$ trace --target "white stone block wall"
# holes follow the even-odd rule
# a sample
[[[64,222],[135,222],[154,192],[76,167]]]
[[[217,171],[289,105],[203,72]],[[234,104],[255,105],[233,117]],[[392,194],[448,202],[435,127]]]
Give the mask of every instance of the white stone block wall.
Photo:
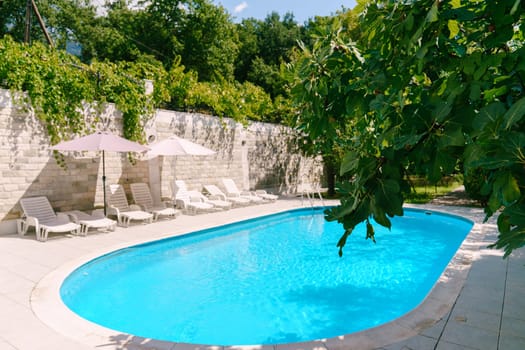
[[[145,182],[149,184],[158,200],[171,198],[173,179],[185,180],[190,189],[199,190],[206,184],[220,184],[220,178],[232,178],[241,189],[256,189],[263,188],[282,193],[293,193],[299,181],[319,182],[322,175],[322,164],[320,160],[301,156],[295,143],[295,135],[291,129],[278,125],[263,123],[254,123],[244,126],[229,119],[198,114],[159,110],[146,127],[146,136],[160,140],[175,135],[215,150],[217,154],[209,156],[164,156],[150,159],[143,155],[135,156],[135,162],[130,162],[127,154],[105,152],[107,184],[116,183],[123,184],[130,200],[129,184],[133,182]],[[102,166],[102,155],[96,152],[85,152],[81,154],[65,154],[66,169],[61,168],[57,163],[50,148],[49,138],[44,125],[31,113],[31,108],[12,103],[11,94],[5,90],[0,91],[0,234],[14,229],[14,220],[20,216],[19,198],[46,195],[57,212],[75,209],[88,210],[103,206]],[[97,126],[121,135],[121,115],[109,105],[102,125]]]

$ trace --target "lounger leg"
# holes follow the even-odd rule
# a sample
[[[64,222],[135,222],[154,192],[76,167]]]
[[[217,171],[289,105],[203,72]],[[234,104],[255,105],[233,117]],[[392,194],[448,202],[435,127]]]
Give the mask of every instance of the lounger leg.
[[[39,224],[36,224],[35,227],[35,233],[37,241],[42,241],[42,234],[41,230],[42,231]]]
[[[39,237],[37,237],[37,241],[38,240],[42,242],[45,242],[47,240],[48,234],[48,230],[44,228],[40,228],[38,231],[40,232]]]
[[[27,233],[28,225],[26,225],[25,221],[21,219],[18,219],[17,222],[17,231],[18,235],[23,236]]]
[[[125,227],[129,226],[127,225],[127,221],[128,219],[122,215],[118,215],[120,216],[117,216],[117,221],[118,225]]]

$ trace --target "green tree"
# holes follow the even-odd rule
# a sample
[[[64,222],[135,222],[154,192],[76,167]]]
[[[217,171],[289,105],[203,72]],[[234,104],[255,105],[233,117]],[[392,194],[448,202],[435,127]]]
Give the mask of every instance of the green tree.
[[[91,18],[87,17],[76,18],[71,32],[75,34],[75,39],[82,48],[81,59],[87,63],[94,59],[98,60],[121,61],[133,61],[144,55],[154,58],[166,64],[172,63],[168,60],[169,44],[169,37],[163,27],[148,13],[142,9],[132,8],[130,2],[123,0],[107,4],[105,15]]]
[[[65,49],[68,42],[76,39],[75,35],[81,22],[94,20],[96,13],[96,8],[90,4],[89,0],[41,0],[35,2],[37,6],[46,28],[54,43],[58,48]],[[17,41],[21,42],[25,40],[26,18],[26,1],[5,0],[0,3],[0,36],[7,34]],[[43,32],[37,20],[35,12],[31,8],[30,35],[30,42],[46,42]]]
[[[209,81],[224,79],[231,81],[234,76],[234,63],[238,53],[238,40],[235,26],[222,6],[215,6],[208,0],[190,0],[182,1],[152,0],[147,6],[147,11],[160,21],[163,28],[169,32],[173,39],[173,49],[171,59],[175,59],[175,56],[180,55],[182,64],[188,69],[197,72],[200,80]]]
[[[291,13],[288,13],[281,19],[278,13],[274,12],[266,17],[264,21],[253,19],[247,19],[242,21],[237,27],[240,40],[240,49],[239,58],[236,65],[235,75],[237,80],[242,82],[247,81],[251,82],[262,87],[274,98],[280,95],[286,96],[287,94],[285,87],[286,83],[281,74],[281,64],[290,62],[292,51],[298,47],[298,43],[304,36],[304,31],[303,27],[299,26]]]
[[[505,249],[506,255],[525,244],[525,159],[525,89],[524,4],[518,0],[504,0],[496,2],[419,0],[414,2],[380,1],[369,3],[359,25],[361,33],[352,39],[341,30],[342,26],[335,21],[332,35],[316,37],[311,51],[303,47],[303,54],[293,65],[295,76],[293,92],[296,103],[302,110],[299,124],[312,140],[325,146],[325,152],[334,144],[342,145],[345,154],[339,172],[341,179],[338,189],[342,197],[340,205],[327,211],[327,219],[342,222],[344,232],[338,244],[340,252],[357,224],[366,221],[367,237],[374,240],[374,230],[371,219],[383,226],[391,227],[390,217],[403,214],[403,197],[410,189],[407,177],[412,172],[423,174],[433,182],[460,169],[470,174],[475,169],[481,169],[485,177],[481,191],[490,198],[485,209],[488,218],[498,211],[499,240],[493,246]]]

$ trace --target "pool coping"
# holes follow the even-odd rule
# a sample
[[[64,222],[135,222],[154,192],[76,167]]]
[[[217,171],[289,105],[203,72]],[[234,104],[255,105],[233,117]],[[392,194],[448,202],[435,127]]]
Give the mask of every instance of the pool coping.
[[[45,276],[35,287],[32,293],[30,302],[34,313],[40,320],[57,332],[82,344],[96,348],[103,347],[107,348],[113,344],[126,344],[126,348],[141,349],[166,349],[173,350],[196,349],[272,349],[276,350],[301,349],[376,349],[415,336],[434,325],[447,315],[462,289],[479,246],[478,242],[483,238],[483,226],[479,221],[479,212],[474,216],[469,217],[468,213],[450,212],[450,207],[434,206],[405,206],[417,209],[427,209],[449,215],[459,216],[470,220],[475,224],[427,297],[412,311],[397,319],[377,327],[346,335],[306,342],[273,345],[223,346],[177,343],[142,338],[112,330],[87,321],[69,310],[61,300],[59,291],[62,281],[76,268],[90,260],[112,251],[134,245],[153,241],[167,237],[157,236],[147,239],[132,240],[95,250],[87,254],[63,264]],[[243,218],[239,220],[232,219],[229,223],[246,220],[251,218]],[[217,225],[203,225],[202,230]],[[273,212],[287,211],[294,208],[287,208]],[[177,235],[196,231],[192,229]],[[261,215],[254,214],[253,218]]]

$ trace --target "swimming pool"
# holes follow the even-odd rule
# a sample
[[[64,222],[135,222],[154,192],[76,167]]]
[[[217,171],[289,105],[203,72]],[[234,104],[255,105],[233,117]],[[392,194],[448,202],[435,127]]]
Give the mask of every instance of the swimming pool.
[[[401,316],[415,307],[423,300],[473,225],[471,221],[448,215],[407,209],[403,218],[396,218],[391,232],[377,228],[377,244],[366,241],[358,230],[349,241],[342,259],[338,257],[335,245],[341,233],[338,224],[325,222],[321,208],[296,210],[193,233],[185,236],[123,249],[94,260],[74,271],[61,286],[62,300],[77,314],[96,323],[119,331],[156,339],[205,344],[276,344],[337,336],[376,326]]]

